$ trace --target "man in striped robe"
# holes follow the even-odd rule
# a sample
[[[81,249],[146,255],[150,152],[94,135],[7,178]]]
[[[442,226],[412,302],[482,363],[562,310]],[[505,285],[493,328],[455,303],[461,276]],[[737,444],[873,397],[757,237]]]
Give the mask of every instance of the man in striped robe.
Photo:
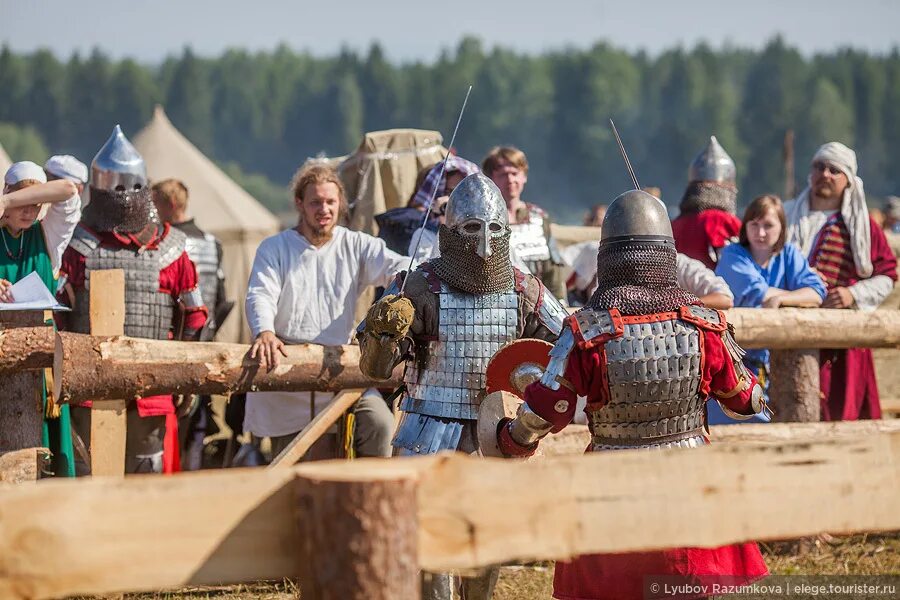
[[[811,265],[825,281],[828,293],[823,303],[823,308],[873,310],[890,294],[897,277],[897,263],[883,232],[869,217],[862,180],[857,175],[857,161],[855,152],[841,143],[831,142],[820,147],[813,158],[807,186],[796,199],[785,204],[789,239],[799,245]],[[820,356],[820,382],[822,394],[822,420],[879,419],[881,412],[871,349],[857,348],[842,350],[822,349]]]

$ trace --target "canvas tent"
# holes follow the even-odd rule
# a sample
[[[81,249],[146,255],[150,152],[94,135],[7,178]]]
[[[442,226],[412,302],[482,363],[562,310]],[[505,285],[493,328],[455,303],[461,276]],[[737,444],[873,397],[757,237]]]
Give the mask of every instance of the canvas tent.
[[[217,341],[248,342],[250,335],[244,312],[244,303],[250,271],[257,247],[263,239],[278,232],[279,224],[274,215],[231,179],[200,151],[171,124],[161,107],[157,105],[151,122],[134,137],[134,145],[145,159],[149,176],[152,181],[173,177],[182,180],[189,189],[190,197],[188,211],[202,229],[216,236],[222,243],[224,254],[223,261],[228,299],[235,301],[235,307],[217,336]]]
[[[405,205],[415,189],[416,177],[421,169],[436,164],[445,157],[446,149],[441,145],[442,139],[440,132],[414,129],[393,129],[366,133],[357,150],[345,158],[337,168],[352,206],[349,228],[375,234],[374,216],[390,209]]]

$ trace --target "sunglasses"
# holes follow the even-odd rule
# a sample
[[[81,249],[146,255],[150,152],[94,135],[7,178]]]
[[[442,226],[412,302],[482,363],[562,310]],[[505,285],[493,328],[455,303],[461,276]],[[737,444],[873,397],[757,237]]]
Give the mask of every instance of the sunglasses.
[[[842,173],[841,169],[835,166],[819,161],[815,161],[812,166],[813,170],[817,172],[823,172],[827,171],[831,176],[836,176]]]

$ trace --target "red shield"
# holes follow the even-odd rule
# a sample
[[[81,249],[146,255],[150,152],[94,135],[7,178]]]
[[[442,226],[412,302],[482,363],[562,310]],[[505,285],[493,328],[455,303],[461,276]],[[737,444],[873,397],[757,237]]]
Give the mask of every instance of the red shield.
[[[525,387],[534,381],[540,379],[550,360],[549,353],[554,346],[546,341],[535,339],[520,339],[508,343],[501,347],[489,361],[486,371],[486,390],[488,394],[499,391],[507,391],[523,399]]]

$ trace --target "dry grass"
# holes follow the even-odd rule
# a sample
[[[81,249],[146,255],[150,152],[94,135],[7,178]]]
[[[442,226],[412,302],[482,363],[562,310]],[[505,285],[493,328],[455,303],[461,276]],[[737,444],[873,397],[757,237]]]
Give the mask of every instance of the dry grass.
[[[900,574],[900,532],[837,537],[827,541],[823,538],[761,544],[771,573],[786,575],[855,575]],[[299,598],[299,590],[294,582],[288,580],[278,583],[263,583],[248,585],[196,588],[150,594],[129,594],[124,597],[130,600],[295,600]],[[551,597],[553,571],[551,564],[542,564],[525,567],[506,567],[502,569],[500,579],[494,596],[495,600],[543,600]]]

